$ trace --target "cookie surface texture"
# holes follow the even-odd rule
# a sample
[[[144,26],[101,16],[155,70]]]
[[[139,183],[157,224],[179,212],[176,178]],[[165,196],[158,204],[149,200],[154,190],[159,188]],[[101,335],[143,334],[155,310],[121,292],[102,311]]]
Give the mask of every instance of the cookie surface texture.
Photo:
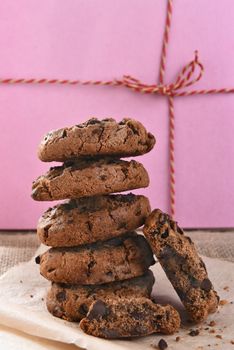
[[[149,335],[153,333],[157,333],[172,334],[177,331],[180,325],[180,317],[177,311],[172,306],[168,305],[163,306],[154,303],[149,299],[143,297],[139,298],[121,299],[117,298],[104,302],[100,300],[95,301],[91,306],[87,316],[81,320],[80,325],[81,329],[88,334],[98,337],[106,338],[108,339],[115,338],[136,337]]]
[[[52,131],[45,135],[38,148],[38,155],[39,159],[46,162],[55,161],[59,161],[63,162],[73,158],[81,158],[89,156],[110,156],[125,157],[141,155],[150,151],[153,147],[155,143],[155,139],[153,135],[147,132],[144,126],[139,122],[135,120],[127,118],[118,123],[113,119],[109,118],[109,119],[100,120],[93,118],[85,122],[85,123],[65,128]]]
[[[37,233],[40,241],[46,245],[54,247],[62,247],[75,246],[92,243],[101,240],[106,240],[134,230],[143,225],[147,216],[150,214],[150,206],[149,201],[145,196],[130,194],[124,195],[111,195],[81,198],[64,203],[48,209],[39,220],[37,228]]]
[[[115,281],[128,279],[143,275],[148,269],[150,265],[155,264],[150,246],[143,236],[133,233],[129,233],[121,237],[117,237],[107,241],[79,247],[57,248],[52,248],[43,254],[38,258],[40,265],[40,271],[43,276],[52,282],[72,284],[101,284]]]
[[[150,296],[154,282],[154,277],[152,272],[149,270],[142,276],[122,281],[109,283],[96,286],[94,285],[83,286],[79,285],[70,285],[53,283],[47,295],[47,308],[50,313],[57,317],[71,321],[79,321],[85,317],[92,303],[97,299],[106,300],[117,297],[121,298],[142,297],[150,297]]]
[[[63,165],[51,168],[47,173],[39,177],[33,182],[32,189],[32,199],[40,201],[50,201],[64,199],[68,199],[107,194],[117,192],[125,191],[148,186],[149,184],[149,177],[147,172],[141,163],[139,163],[134,160],[129,161],[104,159],[96,161],[87,160],[85,161],[69,162]]]

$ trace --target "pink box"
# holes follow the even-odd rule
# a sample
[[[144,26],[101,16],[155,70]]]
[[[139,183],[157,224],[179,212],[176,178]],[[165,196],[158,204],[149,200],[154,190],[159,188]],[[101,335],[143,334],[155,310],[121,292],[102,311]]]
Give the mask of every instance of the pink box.
[[[130,74],[150,84],[157,83],[166,11],[166,1],[118,0],[101,0],[93,1],[81,0],[53,1],[20,0],[16,2],[0,1],[0,45],[1,49],[0,74],[2,78],[46,78],[107,80],[121,78],[123,74]],[[36,148],[43,134],[52,129],[79,123],[93,116],[103,117],[112,116],[119,120],[126,115],[139,120],[157,137],[157,145],[152,152],[138,159],[144,163],[150,174],[151,182],[149,189],[137,191],[149,196],[152,206],[168,210],[169,201],[168,102],[165,96],[139,94],[123,88],[86,86],[30,85],[1,85],[0,86],[0,116],[1,136],[0,140],[1,162],[0,182],[1,204],[0,229],[27,229],[34,228],[42,211],[52,204],[35,202],[30,198],[31,184],[36,177],[47,170],[48,166],[37,159]],[[175,160],[176,182],[176,217],[183,227],[234,227],[234,137],[234,94],[175,97]],[[205,69],[204,77],[195,85],[194,89],[234,87],[233,49],[234,45],[233,25],[234,17],[234,2],[230,0],[198,0],[194,1],[176,0],[174,5],[166,68],[166,83],[173,82],[181,68],[193,58],[194,50],[198,50]]]

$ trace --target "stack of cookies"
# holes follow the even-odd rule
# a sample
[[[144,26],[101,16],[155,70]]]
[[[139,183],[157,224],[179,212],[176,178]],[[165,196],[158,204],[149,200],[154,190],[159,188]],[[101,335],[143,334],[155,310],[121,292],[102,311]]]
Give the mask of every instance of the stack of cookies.
[[[47,308],[54,315],[70,321],[79,321],[86,316],[90,306],[95,299],[107,299],[113,297],[149,297],[155,280],[149,268],[154,262],[152,251],[145,238],[141,235],[135,234],[134,230],[143,225],[146,218],[150,213],[150,205],[146,196],[130,194],[122,194],[111,195],[111,193],[124,191],[149,186],[148,174],[143,165],[133,160],[129,161],[120,160],[120,157],[136,156],[150,151],[155,143],[155,139],[139,122],[129,119],[125,119],[119,123],[112,119],[105,119],[101,121],[93,118],[83,124],[50,132],[44,138],[39,147],[38,156],[44,162],[61,161],[63,165],[51,168],[46,174],[41,176],[33,183],[32,192],[33,199],[41,201],[49,201],[67,199],[70,200],[48,209],[39,220],[37,230],[41,243],[53,247],[37,258],[35,262],[40,263],[40,271],[43,276],[52,282],[47,298]]]
[[[107,338],[116,338],[145,335],[157,332],[168,334],[175,332],[180,327],[180,317],[177,311],[170,305],[161,306],[150,299],[154,277],[149,267],[154,264],[154,252],[193,321],[201,322],[209,313],[217,310],[218,300],[217,295],[207,275],[205,265],[199,257],[191,241],[168,215],[156,209],[151,213],[149,201],[145,196],[131,194],[112,194],[149,186],[149,177],[143,165],[135,160],[125,161],[119,158],[142,155],[150,151],[156,142],[152,134],[148,133],[142,124],[132,119],[125,119],[118,123],[112,119],[99,120],[94,118],[82,124],[50,132],[44,138],[39,147],[38,155],[41,160],[47,162],[56,161],[64,163],[60,166],[54,167],[34,181],[32,188],[32,198],[39,201],[68,200],[47,210],[39,220],[37,230],[41,243],[53,247],[36,258],[41,274],[52,283],[47,296],[47,309],[55,316],[71,321],[80,321],[80,326],[87,334]],[[134,231],[145,223],[144,235],[139,235]]]

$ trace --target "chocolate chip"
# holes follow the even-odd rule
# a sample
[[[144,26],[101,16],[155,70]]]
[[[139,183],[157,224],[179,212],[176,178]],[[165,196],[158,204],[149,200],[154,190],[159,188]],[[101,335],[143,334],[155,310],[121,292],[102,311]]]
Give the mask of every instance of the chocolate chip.
[[[90,125],[101,124],[101,121],[95,118],[93,118],[89,120],[86,122],[86,125]]]
[[[61,137],[62,138],[68,137],[67,136],[67,131],[65,130],[63,130]]]
[[[125,125],[126,124],[126,120],[123,120],[118,123],[120,125]]]
[[[194,276],[189,276],[189,280],[192,286],[192,287],[196,288],[200,287],[200,281],[193,277]]]
[[[205,279],[201,282],[201,289],[206,290],[204,291],[208,292],[212,289],[212,285],[211,281],[207,278]]]
[[[100,178],[103,182],[104,181],[107,179],[107,176],[105,175],[101,175]]]
[[[182,235],[184,234],[183,230],[178,226],[177,227],[177,232]]]
[[[88,314],[87,317],[89,320],[98,319],[102,317],[104,317],[108,315],[108,310],[107,306],[103,301],[99,300],[97,300],[94,304],[92,308]]]
[[[186,236],[186,239],[190,242],[188,243],[192,244],[192,241],[190,237],[188,236]]]
[[[36,264],[40,264],[40,259],[41,261],[40,256],[41,255],[38,255],[35,259]]]
[[[66,292],[64,291],[62,291],[56,294],[56,299],[60,302],[67,300],[66,299]]]
[[[186,300],[186,293],[183,291],[177,288],[176,291],[178,295],[181,300],[182,301]]]
[[[195,330],[191,330],[189,333],[189,335],[193,337],[194,336],[200,335],[199,334],[199,330],[197,329]]]
[[[163,317],[163,315],[157,315],[156,318],[157,320],[161,320]]]
[[[158,344],[158,348],[161,350],[166,350],[164,349],[168,348],[168,344],[167,343],[164,339],[160,339],[159,343]]]
[[[52,268],[52,267],[48,269],[48,273],[54,272],[56,269],[57,268]]]
[[[139,131],[133,124],[129,123],[128,122],[128,127],[132,130],[133,134],[135,134],[139,136],[139,134],[140,136]]]
[[[169,235],[169,231],[167,228],[161,235],[162,238],[167,238]]]
[[[79,313],[85,316],[86,316],[86,315],[88,312],[88,306],[85,304],[81,304],[78,310]]]
[[[114,122],[116,121],[112,118],[104,118],[104,120],[103,118],[101,122]]]
[[[46,226],[48,227],[44,227],[44,237],[47,239],[49,235],[49,231],[48,233],[50,227],[52,226],[50,225]]]

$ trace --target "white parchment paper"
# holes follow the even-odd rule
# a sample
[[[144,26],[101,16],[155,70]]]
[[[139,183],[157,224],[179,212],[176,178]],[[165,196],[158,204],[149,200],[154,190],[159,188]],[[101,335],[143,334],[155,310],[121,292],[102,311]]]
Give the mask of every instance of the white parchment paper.
[[[200,325],[183,324],[179,332],[171,336],[155,335],[132,340],[105,340],[86,335],[79,328],[78,323],[71,323],[54,317],[48,313],[45,304],[45,299],[46,291],[51,284],[39,274],[39,266],[35,264],[34,259],[26,263],[21,264],[12,268],[0,278],[0,325],[7,326],[19,330],[31,335],[67,343],[71,343],[83,348],[90,350],[119,350],[130,349],[139,350],[152,349],[151,344],[157,344],[162,337],[168,342],[168,349],[180,350],[195,349],[199,350],[214,349],[230,350],[234,347],[231,343],[234,339],[234,290],[234,264],[229,262],[204,257],[210,277],[221,298],[229,301],[225,305],[221,306],[216,314],[211,315],[207,321]],[[158,262],[152,269],[155,275],[156,281],[153,293],[157,300],[164,303],[171,303],[181,311],[183,316],[182,306],[176,294],[167,279]],[[191,337],[188,333],[192,329],[199,329],[199,336]],[[208,324],[212,319],[217,324],[212,328]],[[38,255],[45,247],[40,247],[37,253]],[[180,339],[177,343],[175,339],[179,336]],[[221,335],[221,339],[215,335]]]

